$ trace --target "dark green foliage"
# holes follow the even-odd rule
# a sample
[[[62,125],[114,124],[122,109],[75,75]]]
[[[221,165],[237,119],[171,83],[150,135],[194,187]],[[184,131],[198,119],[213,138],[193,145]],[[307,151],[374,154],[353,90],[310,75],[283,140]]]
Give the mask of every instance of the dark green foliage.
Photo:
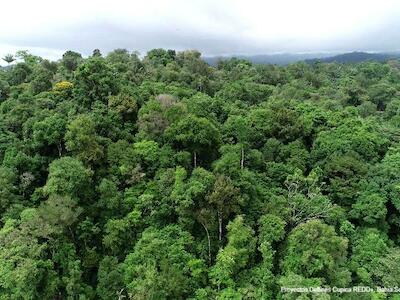
[[[33,80],[32,78],[31,84],[32,94],[36,95],[42,92],[50,90],[52,86],[52,81],[53,75],[51,71],[43,67],[41,68],[36,68],[32,75]]]
[[[70,72],[75,71],[82,59],[81,53],[80,55],[79,53],[72,51],[68,51],[63,54],[61,62],[65,69]]]
[[[123,265],[124,271],[124,281],[127,287],[127,292],[132,297],[140,299],[160,299],[164,298],[181,299],[190,295],[201,281],[198,281],[204,271],[205,264],[188,251],[193,241],[189,233],[183,231],[175,225],[170,225],[160,230],[151,227],[145,230],[132,251],[126,258]]]
[[[286,252],[281,262],[282,269],[284,274],[290,274],[292,273],[300,275],[306,278],[319,278],[329,284],[333,284],[345,286],[350,281],[350,272],[343,268],[346,260],[346,254],[348,243],[347,239],[337,236],[333,227],[327,225],[318,220],[312,220],[297,226],[289,235],[287,241]]]
[[[91,170],[85,168],[81,162],[75,158],[69,157],[63,157],[50,163],[48,179],[45,186],[43,188],[44,192],[49,195],[67,195],[73,197],[81,198],[91,189],[90,184],[90,179],[92,174]]]
[[[150,50],[144,58],[123,49],[117,49],[103,56],[97,49],[89,59],[68,50],[59,62],[51,62],[23,51],[16,54],[18,62],[0,70],[0,299],[306,299],[341,299],[344,295],[282,292],[281,287],[304,287],[399,286],[400,254],[400,108],[399,62],[350,64],[322,63],[297,63],[286,66],[256,65],[241,59],[223,60],[214,68],[206,64],[198,51]],[[353,294],[345,295],[349,299],[395,299],[393,294]]]
[[[74,92],[79,103],[85,106],[89,107],[96,101],[107,103],[108,96],[117,95],[118,89],[118,81],[116,77],[116,74],[103,58],[95,56],[86,61],[81,65],[80,65],[75,74],[74,87]]]
[[[2,101],[6,99],[10,91],[10,87],[7,81],[3,79],[0,78],[0,101]]]
[[[28,64],[22,62],[12,66],[11,70],[8,75],[9,78],[8,81],[10,85],[17,85],[23,83],[27,81],[28,77],[32,72],[32,70]]]

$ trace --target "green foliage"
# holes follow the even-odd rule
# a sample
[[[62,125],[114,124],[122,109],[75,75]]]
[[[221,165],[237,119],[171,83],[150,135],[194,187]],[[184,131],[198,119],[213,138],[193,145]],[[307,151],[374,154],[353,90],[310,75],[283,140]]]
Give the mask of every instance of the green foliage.
[[[143,105],[139,111],[138,125],[139,127],[139,137],[143,139],[151,139],[159,141],[163,140],[164,131],[167,129],[170,124],[179,120],[185,112],[185,106],[177,102],[175,97],[171,95],[165,94],[160,94],[153,100],[148,101],[145,105]]]
[[[378,265],[374,268],[373,273],[374,278],[376,278],[378,283],[379,283],[383,286],[399,286],[399,280],[400,276],[399,272],[400,256],[399,248],[391,248],[387,254],[383,256],[378,258]]]
[[[72,51],[68,51],[63,54],[61,63],[62,63],[66,70],[70,72],[75,71],[82,59],[81,53],[80,55],[79,53]]]
[[[52,80],[53,76],[52,72],[47,69],[43,67],[41,67],[35,69],[32,75],[33,78],[31,82],[30,81],[32,92],[34,95],[38,94],[42,92],[50,90],[52,86]]]
[[[15,62],[15,59],[13,55],[12,54],[9,54],[5,55],[2,59],[9,64],[13,62],[14,60]]]
[[[190,294],[197,285],[196,279],[202,272],[201,265],[193,265],[196,257],[188,251],[193,239],[188,232],[183,231],[177,226],[171,225],[160,230],[153,228],[146,229],[135,246],[132,253],[127,256],[124,263],[124,280],[128,290],[128,294],[138,299],[152,299],[169,298],[178,299]]]
[[[106,62],[103,58],[95,56],[91,58],[80,65],[76,71],[74,81],[74,92],[79,103],[89,107],[96,101],[105,102],[107,101],[108,96],[117,94],[118,90],[118,82],[113,70]]]
[[[368,229],[363,232],[355,239],[354,244],[352,251],[351,267],[352,267],[359,280],[361,284],[369,284],[373,283],[373,277],[374,275],[373,270],[380,267],[380,261],[388,252],[388,247],[382,235],[378,230]]]
[[[10,87],[7,81],[0,79],[0,101],[6,100],[10,91]]]
[[[40,149],[47,148],[56,147],[58,151],[58,155],[61,156],[63,148],[63,139],[65,134],[66,128],[66,121],[60,114],[56,113],[42,120],[37,122],[33,124],[32,132],[33,142],[35,147]]]
[[[39,213],[45,222],[51,225],[54,229],[65,230],[69,229],[71,225],[77,222],[79,215],[82,213],[83,209],[77,206],[77,202],[67,196],[51,195],[48,200],[42,203],[39,208]]]
[[[214,67],[206,64],[197,50],[181,51],[153,49],[142,58],[138,53],[117,49],[103,55],[96,48],[89,58],[68,50],[58,62],[49,62],[24,50],[5,58],[11,65],[0,69],[0,299],[342,299],[396,299],[396,294],[372,293],[288,293],[280,287],[304,287],[399,286],[400,254],[400,134],[399,62],[348,64],[326,63],[297,63],[286,66],[258,65],[237,58],[221,61]]]
[[[350,215],[357,219],[363,220],[367,223],[373,224],[378,221],[380,221],[384,219],[387,213],[386,202],[388,200],[377,193],[366,192],[362,192],[357,201],[357,202],[353,204],[352,209]]]
[[[108,102],[108,106],[113,110],[122,115],[122,117],[126,120],[134,120],[135,117],[138,109],[138,105],[136,100],[131,96],[127,94],[119,94],[115,96],[110,96]]]
[[[49,247],[48,241],[52,232],[52,228],[41,220],[36,210],[34,208],[25,210],[21,213],[20,220],[8,220],[4,225],[0,231],[0,297],[5,299],[9,298],[20,299],[50,298],[56,293],[57,283],[57,275],[53,268],[54,264],[45,254]]]
[[[279,241],[283,239],[285,232],[285,226],[286,224],[284,220],[283,220],[278,216],[268,214],[263,216],[262,216],[259,221],[259,242],[261,243],[266,242],[270,243]]]
[[[228,241],[227,245],[222,249],[218,253],[215,264],[210,271],[210,276],[212,283],[216,285],[219,290],[223,288],[235,288],[235,275],[245,268],[249,261],[255,250],[255,244],[254,231],[244,224],[243,217],[239,215],[232,221],[227,226],[228,233],[227,237]]]
[[[344,285],[348,283],[350,278],[350,272],[342,268],[346,260],[347,249],[348,243],[347,239],[337,236],[333,227],[327,225],[318,220],[312,220],[295,227],[288,237],[286,251],[281,264],[285,274],[293,273],[309,278],[319,278],[324,282],[331,284],[335,284]]]
[[[124,294],[122,294],[123,290],[123,274],[122,265],[118,264],[118,260],[114,257],[106,256],[100,263],[97,278],[98,276],[97,296],[101,299],[112,299]]]
[[[90,169],[85,168],[83,164],[77,159],[70,157],[63,157],[50,163],[48,179],[45,186],[43,188],[44,192],[49,195],[63,195],[70,196],[74,198],[84,198],[86,194],[90,191],[90,187],[92,172]]]
[[[67,150],[71,152],[84,162],[87,163],[92,163],[102,158],[103,154],[103,150],[101,145],[99,145],[98,140],[96,134],[95,124],[91,118],[87,115],[80,115],[68,125],[68,129],[65,135],[66,146]]]
[[[186,149],[194,153],[194,166],[197,167],[197,153],[203,154],[207,151],[212,152],[218,145],[220,141],[220,135],[219,131],[214,124],[205,118],[201,118],[191,115],[189,115],[178,122],[173,124],[166,130],[165,135],[170,140],[180,149]]]
[[[1,167],[0,170],[0,200],[1,198],[0,205],[2,213],[3,215],[7,209],[12,205],[18,204],[20,200],[20,196],[18,194],[18,189],[16,185],[17,179],[18,179],[15,170],[5,167]]]

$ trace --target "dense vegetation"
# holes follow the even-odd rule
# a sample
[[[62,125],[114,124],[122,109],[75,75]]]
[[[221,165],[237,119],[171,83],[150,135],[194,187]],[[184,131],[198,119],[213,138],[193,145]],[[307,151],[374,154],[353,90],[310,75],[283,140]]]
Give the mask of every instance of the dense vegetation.
[[[215,68],[207,65],[196,51],[179,52],[154,49],[142,59],[124,50],[115,50],[104,57],[97,50],[87,59],[72,51],[67,51],[59,62],[51,62],[21,51],[17,62],[0,71],[0,299],[295,299],[300,296],[304,299],[396,299],[394,294],[294,294],[280,292],[282,287],[323,286],[400,286],[400,64],[396,61],[355,64],[296,63],[288,66],[258,65],[236,59],[220,62]]]

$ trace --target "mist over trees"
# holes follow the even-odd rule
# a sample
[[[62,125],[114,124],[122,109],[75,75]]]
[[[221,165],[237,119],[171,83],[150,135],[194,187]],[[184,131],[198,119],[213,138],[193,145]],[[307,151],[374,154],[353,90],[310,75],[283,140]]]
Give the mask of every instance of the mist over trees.
[[[241,59],[223,60],[213,67],[204,62],[198,51],[150,50],[144,58],[123,49],[117,49],[104,56],[96,49],[88,59],[68,50],[58,62],[52,62],[23,51],[3,58],[10,65],[0,70],[0,299],[398,299],[396,294],[372,293],[316,294],[284,293],[280,287],[303,287],[400,286],[400,64],[397,60],[351,64],[325,63],[297,63],[286,66],[256,65]]]

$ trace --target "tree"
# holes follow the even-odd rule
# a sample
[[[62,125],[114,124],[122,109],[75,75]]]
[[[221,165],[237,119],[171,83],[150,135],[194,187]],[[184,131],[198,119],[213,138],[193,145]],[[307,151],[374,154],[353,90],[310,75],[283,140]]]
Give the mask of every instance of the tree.
[[[240,194],[240,190],[234,186],[229,178],[219,174],[216,178],[212,192],[207,196],[207,200],[210,204],[215,210],[217,214],[218,222],[218,233],[219,231],[218,237],[221,244],[222,239],[223,229],[223,223],[224,219],[228,218],[232,213],[239,213],[241,204],[243,200]]]
[[[210,271],[210,277],[213,284],[217,285],[218,291],[225,288],[235,288],[235,278],[240,271],[245,268],[255,250],[255,244],[254,231],[246,225],[244,224],[244,220],[242,216],[237,216],[234,220],[229,223],[227,227],[228,231],[228,242],[226,246],[219,250],[215,264]]]
[[[20,203],[21,197],[18,192],[18,189],[16,184],[18,177],[16,173],[13,169],[5,167],[0,167],[0,205],[1,213],[4,214],[10,206]]]
[[[384,190],[387,198],[394,206],[400,212],[399,190],[400,178],[397,171],[398,167],[400,167],[399,163],[400,153],[399,149],[396,144],[396,146],[389,150],[378,166],[376,174],[374,180],[378,183],[380,188]]]
[[[12,66],[10,73],[8,75],[8,83],[11,85],[19,85],[27,81],[27,80],[32,72],[32,68],[26,63],[24,62],[20,62]]]
[[[186,107],[180,103],[178,103],[176,97],[171,95],[163,94],[157,96],[154,100],[150,100],[143,105],[139,111],[138,118],[139,136],[143,139],[159,141],[161,142],[165,139],[164,132],[171,124],[178,121],[186,114]]]
[[[123,281],[123,273],[122,264],[118,264],[117,258],[109,256],[105,256],[101,262],[99,267],[98,274],[98,278],[99,282],[97,288],[97,296],[103,299],[110,299],[114,298],[119,299],[123,299],[125,293]]]
[[[32,92],[34,95],[38,94],[42,92],[50,90],[52,86],[53,73],[43,67],[39,67],[34,70],[32,76],[35,78],[30,82],[31,86]]]
[[[199,118],[193,115],[189,115],[180,121],[171,125],[166,131],[165,134],[168,138],[170,140],[180,146],[190,150],[193,154],[193,163],[195,169],[197,167],[198,153],[215,148],[220,143],[220,134],[217,128],[211,122],[204,118]]]
[[[85,168],[81,161],[71,157],[63,157],[52,162],[49,167],[49,173],[46,184],[43,189],[46,194],[51,195],[71,196],[74,199],[84,199],[86,195],[90,192],[90,188],[92,172],[90,169]]]
[[[63,140],[66,130],[66,121],[61,115],[56,113],[46,118],[33,124],[33,132],[32,134],[34,146],[38,148],[50,147],[55,146],[57,150],[59,158],[61,157],[63,149]]]
[[[295,140],[303,135],[304,126],[302,117],[296,108],[293,102],[285,103],[281,101],[272,101],[268,108],[255,108],[250,111],[248,117],[248,125],[251,129],[250,134],[252,145],[259,147],[265,143],[268,138],[273,137],[283,142],[287,142]]]
[[[123,49],[115,49],[107,54],[106,59],[109,62],[119,71],[117,72],[123,73],[128,72],[128,71],[132,64],[131,63],[131,56],[128,51],[129,50]]]
[[[141,238],[136,244],[132,253],[127,256],[124,262],[124,281],[127,287],[128,293],[138,299],[161,298],[172,298],[176,299],[183,298],[191,293],[199,282],[195,279],[200,279],[204,271],[201,261],[197,259],[188,250],[193,241],[189,233],[182,231],[177,225],[170,225],[162,229],[158,229],[151,227],[144,231]]]
[[[10,91],[10,87],[7,81],[0,79],[0,101],[2,101],[6,99],[7,98]]]
[[[157,66],[162,65],[164,66],[168,64],[166,63],[172,62],[175,58],[176,54],[174,50],[154,49],[153,49],[149,51],[148,50],[145,60],[148,60],[152,65]]]
[[[134,97],[127,94],[119,94],[115,96],[110,96],[108,102],[108,107],[114,110],[118,113],[121,114],[124,120],[131,120],[131,121],[135,120],[136,115],[138,110],[138,105],[136,100]]]
[[[285,234],[285,227],[286,223],[278,216],[268,214],[262,216],[259,220],[258,251],[261,253],[262,261],[250,270],[247,276],[242,279],[243,290],[248,293],[252,293],[255,297],[263,299],[273,299],[273,295],[272,291],[275,286],[275,280],[273,272],[275,256],[275,252],[273,245],[283,239]]]
[[[385,241],[380,232],[374,229],[369,229],[362,232],[354,242],[352,249],[351,268],[356,274],[358,279],[361,284],[372,284],[374,281],[372,276],[374,275],[373,270],[377,269],[380,265],[380,260],[388,253],[389,249]]]
[[[226,135],[231,138],[237,143],[241,145],[241,153],[240,166],[242,170],[244,168],[245,160],[245,148],[248,148],[248,143],[250,136],[250,128],[247,122],[247,119],[241,116],[230,116],[224,124]]]
[[[105,225],[104,228],[103,244],[106,248],[110,250],[112,254],[118,254],[127,252],[128,245],[133,244],[131,241],[132,237],[135,237],[137,233],[137,229],[141,228],[141,218],[142,216],[140,212],[136,210],[134,210],[125,217],[121,219],[109,219]]]
[[[374,268],[373,273],[373,277],[379,278],[378,281],[382,286],[399,286],[399,276],[400,252],[399,248],[391,248],[385,256],[378,258],[378,265]]]
[[[369,96],[373,102],[377,105],[377,109],[381,111],[385,110],[387,104],[396,96],[397,92],[396,88],[395,88],[389,84],[384,82],[383,82],[371,86],[368,92],[369,92]]]
[[[206,94],[200,92],[187,99],[183,99],[183,101],[187,107],[189,113],[196,115],[198,117],[202,117],[214,120],[218,120],[220,122],[226,118],[226,113],[223,107],[223,102],[219,99],[214,98]]]
[[[328,192],[332,200],[336,203],[344,206],[348,206],[352,205],[359,192],[361,178],[365,176],[368,169],[368,165],[362,161],[356,153],[351,152],[343,155],[333,155],[332,160],[326,163],[324,170],[324,177],[326,181],[326,185],[322,188]]]
[[[259,103],[268,99],[268,98],[272,93],[272,89],[269,85],[260,84],[247,80],[241,80],[227,83],[216,95],[216,97],[221,98],[228,101],[232,101],[239,100],[252,105]]]
[[[92,57],[101,57],[102,55],[99,49],[94,49],[92,55]]]
[[[329,161],[331,156],[337,155],[342,156],[346,154],[352,155],[352,151],[358,154],[360,158],[364,159],[365,161],[374,162],[378,160],[381,153],[384,152],[387,142],[386,138],[377,132],[377,125],[372,122],[367,122],[361,119],[355,118],[350,118],[343,121],[337,127],[324,131],[319,134],[314,142],[313,148],[311,154],[314,161]]]
[[[284,256],[281,262],[282,269],[285,274],[289,274],[293,273],[311,279],[321,279],[329,284],[345,285],[349,282],[350,278],[349,272],[343,268],[346,260],[348,240],[336,235],[334,228],[323,223],[319,220],[312,220],[299,225],[289,234]],[[310,249],[309,245],[314,245]]]
[[[286,222],[278,216],[270,214],[267,214],[262,216],[259,220],[259,240],[260,244],[264,242],[273,243],[282,240],[285,234],[285,230]]]
[[[26,209],[22,211],[19,220],[8,219],[0,231],[0,297],[5,298],[12,297],[10,298],[29,299],[40,298],[44,299],[53,297],[56,293],[58,282],[53,263],[46,254],[49,249],[49,242],[52,232],[52,228],[47,224],[43,222],[35,209]]]
[[[212,242],[210,230],[213,226],[215,215],[212,208],[207,201],[206,196],[211,190],[215,181],[215,177],[211,172],[199,167],[193,170],[191,177],[185,182],[187,178],[187,171],[181,167],[177,167],[175,171],[175,177],[174,188],[170,196],[177,202],[177,210],[181,222],[185,224],[191,223],[194,218],[204,229],[206,234],[207,240],[208,251],[207,255],[209,264],[212,264]]]
[[[362,191],[356,202],[352,205],[352,209],[349,214],[353,217],[363,221],[369,224],[376,224],[377,222],[381,222],[385,219],[387,212],[386,203],[387,199],[379,194],[378,192],[368,191]]]
[[[49,199],[42,203],[39,208],[38,211],[42,219],[54,229],[62,231],[68,229],[71,233],[71,226],[78,221],[78,218],[83,211],[83,209],[77,206],[77,202],[68,196],[59,196],[54,194],[49,196]]]
[[[289,175],[285,183],[288,192],[287,199],[289,210],[289,217],[290,223],[294,226],[309,220],[326,218],[329,214],[333,207],[330,201],[326,196],[322,195],[318,182],[318,177],[317,173],[313,171],[305,178],[298,169],[293,175]]]
[[[90,164],[95,162],[102,158],[103,154],[103,148],[99,143],[96,134],[95,124],[91,117],[87,115],[80,115],[67,126],[67,131],[65,135],[66,149],[71,152],[84,162]]]
[[[16,52],[15,57],[19,58],[17,59],[22,59],[25,63],[32,67],[32,66],[36,65],[42,61],[42,58],[38,56],[36,56],[32,54],[27,50],[20,50]]]
[[[119,89],[118,79],[112,68],[109,66],[103,58],[95,56],[87,60],[77,68],[74,80],[74,92],[78,101],[84,106],[89,107],[96,101],[106,103],[109,96],[117,94]]]
[[[3,59],[3,60],[9,64],[10,64],[15,61],[15,59],[13,55],[12,54],[8,54],[4,56]]]
[[[63,54],[61,62],[62,64],[68,72],[72,72],[76,70],[78,66],[81,62],[83,60],[81,54],[77,53],[78,52],[70,51],[71,50],[67,51]]]

